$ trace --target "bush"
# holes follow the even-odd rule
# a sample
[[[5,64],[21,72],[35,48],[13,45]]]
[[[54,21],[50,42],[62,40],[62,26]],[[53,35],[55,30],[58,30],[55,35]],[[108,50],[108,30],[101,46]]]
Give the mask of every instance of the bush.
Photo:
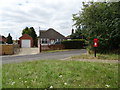
[[[65,49],[80,49],[85,47],[86,46],[85,41],[84,39],[74,39],[70,40],[65,40],[61,42],[65,47]]]

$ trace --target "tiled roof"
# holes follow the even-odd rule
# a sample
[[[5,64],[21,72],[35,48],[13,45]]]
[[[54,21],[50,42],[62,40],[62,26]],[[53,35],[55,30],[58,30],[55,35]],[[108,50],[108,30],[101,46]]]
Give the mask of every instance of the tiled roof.
[[[40,30],[40,36],[38,37],[43,38],[54,38],[61,39],[65,39],[65,36],[64,36],[58,32],[51,28],[47,30]]]
[[[19,39],[28,38],[32,39],[32,37],[31,36],[27,34],[23,34]]]

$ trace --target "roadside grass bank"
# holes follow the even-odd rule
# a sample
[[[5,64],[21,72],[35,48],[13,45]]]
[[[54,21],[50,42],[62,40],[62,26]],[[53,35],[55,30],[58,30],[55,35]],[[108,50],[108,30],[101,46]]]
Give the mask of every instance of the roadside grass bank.
[[[96,59],[109,60],[118,60],[119,56],[118,54],[96,54],[96,57],[94,57],[94,54],[90,54],[86,53],[88,54],[82,54],[78,56],[74,56],[70,58],[75,59]]]
[[[35,61],[18,63],[10,64],[3,64],[2,71],[2,76],[3,76],[2,80],[3,88],[118,88],[118,64],[112,63],[103,63],[89,62],[71,61],[52,60],[41,60],[39,61]]]

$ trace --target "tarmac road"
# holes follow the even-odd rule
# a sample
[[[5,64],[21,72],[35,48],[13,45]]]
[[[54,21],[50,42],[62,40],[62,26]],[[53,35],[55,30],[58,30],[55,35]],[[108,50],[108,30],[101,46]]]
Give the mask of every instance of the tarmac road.
[[[10,63],[21,62],[27,61],[40,60],[56,60],[57,59],[58,60],[68,58],[72,56],[79,55],[83,53],[84,53],[88,52],[84,49],[81,49],[77,50],[73,50],[67,51],[53,52],[45,52],[47,53],[44,52],[39,54],[29,55],[14,56],[2,56],[2,64]]]

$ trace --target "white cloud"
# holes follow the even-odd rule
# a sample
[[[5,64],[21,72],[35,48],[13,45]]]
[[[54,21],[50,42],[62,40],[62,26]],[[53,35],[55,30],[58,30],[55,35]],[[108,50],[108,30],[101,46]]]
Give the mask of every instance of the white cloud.
[[[66,36],[70,34],[71,34],[72,24],[73,24],[72,19],[72,14],[77,13],[80,9],[82,5],[81,1],[86,1],[84,0],[1,0],[0,5],[0,34],[7,36],[10,32],[14,39],[15,39],[20,37],[23,29],[27,26],[33,26],[38,34],[39,25],[40,26],[42,30],[43,29],[53,28],[57,30],[59,32]],[[85,0],[87,1],[89,0]]]

